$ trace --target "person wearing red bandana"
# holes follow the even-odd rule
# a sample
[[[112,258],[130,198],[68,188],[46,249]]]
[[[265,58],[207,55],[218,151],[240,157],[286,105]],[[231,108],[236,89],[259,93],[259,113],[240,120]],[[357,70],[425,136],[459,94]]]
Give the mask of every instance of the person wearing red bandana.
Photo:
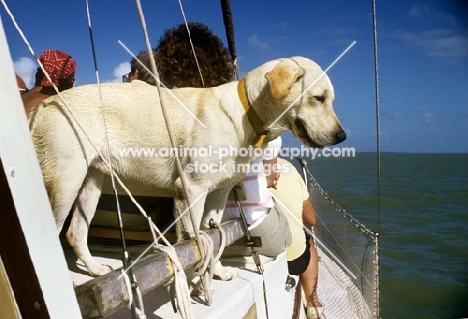
[[[51,81],[45,75],[43,71],[40,67],[37,70],[35,78],[35,87],[23,94],[22,98],[26,113],[29,117],[32,108],[43,100],[57,93],[52,85],[55,85],[59,91],[62,91],[73,87],[74,81],[74,76],[77,68],[75,60],[71,56],[64,52],[57,50],[44,50],[39,59],[45,70],[49,76]]]

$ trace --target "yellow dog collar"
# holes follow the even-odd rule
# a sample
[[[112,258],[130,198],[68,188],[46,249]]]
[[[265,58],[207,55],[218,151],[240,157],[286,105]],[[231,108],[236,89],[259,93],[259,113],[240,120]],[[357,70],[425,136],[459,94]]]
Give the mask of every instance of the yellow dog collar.
[[[266,137],[267,133],[263,128],[263,124],[261,120],[258,116],[254,109],[251,107],[249,103],[245,86],[245,79],[241,79],[238,83],[237,87],[239,98],[247,115],[248,119],[250,123],[257,135],[251,144],[256,147],[261,147]]]

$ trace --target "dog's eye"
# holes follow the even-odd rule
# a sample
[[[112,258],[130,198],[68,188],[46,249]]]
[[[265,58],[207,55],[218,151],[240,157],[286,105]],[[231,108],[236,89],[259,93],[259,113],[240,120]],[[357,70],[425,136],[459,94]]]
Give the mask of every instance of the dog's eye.
[[[314,98],[318,101],[322,103],[325,101],[325,96],[323,95],[319,95],[321,96],[314,96]]]

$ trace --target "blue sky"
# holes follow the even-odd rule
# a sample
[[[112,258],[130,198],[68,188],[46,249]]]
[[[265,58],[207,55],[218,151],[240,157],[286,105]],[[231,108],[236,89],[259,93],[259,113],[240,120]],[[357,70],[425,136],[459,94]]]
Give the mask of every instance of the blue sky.
[[[409,0],[377,1],[381,151],[410,152],[468,152],[468,12],[463,1],[447,1],[443,0],[415,1]],[[334,85],[336,97],[334,108],[348,134],[348,139],[339,146],[353,147],[358,151],[376,151],[376,129],[371,0],[295,1],[231,0],[241,75],[271,59],[300,55],[313,59],[325,69],[355,40],[355,45],[328,73]],[[87,22],[85,1],[27,1],[5,0],[38,57],[44,49],[60,49],[72,55],[77,62],[76,86],[96,82]],[[135,54],[146,48],[134,2],[129,0],[89,0],[92,25],[101,82],[120,81],[121,76],[129,71],[130,55],[118,44],[119,39]],[[153,48],[165,30],[184,21],[178,1],[141,0],[151,42]],[[36,65],[6,12],[0,4],[0,13],[16,72],[20,74],[31,87]],[[194,0],[182,2],[187,20],[205,23],[226,42],[219,1]],[[283,137],[285,146],[299,146],[298,142],[288,134]]]

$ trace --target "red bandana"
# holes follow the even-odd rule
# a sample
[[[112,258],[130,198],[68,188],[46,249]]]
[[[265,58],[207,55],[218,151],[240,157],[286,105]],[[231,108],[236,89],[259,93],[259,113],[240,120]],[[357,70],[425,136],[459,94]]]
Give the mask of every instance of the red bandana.
[[[40,57],[40,60],[43,65],[45,70],[49,75],[54,84],[57,86],[59,85],[58,79],[64,79],[73,84],[74,78],[74,74],[76,70],[76,63],[74,59],[70,56],[62,51],[56,50],[44,50]],[[41,86],[53,86],[44,75],[44,77],[41,82]]]

